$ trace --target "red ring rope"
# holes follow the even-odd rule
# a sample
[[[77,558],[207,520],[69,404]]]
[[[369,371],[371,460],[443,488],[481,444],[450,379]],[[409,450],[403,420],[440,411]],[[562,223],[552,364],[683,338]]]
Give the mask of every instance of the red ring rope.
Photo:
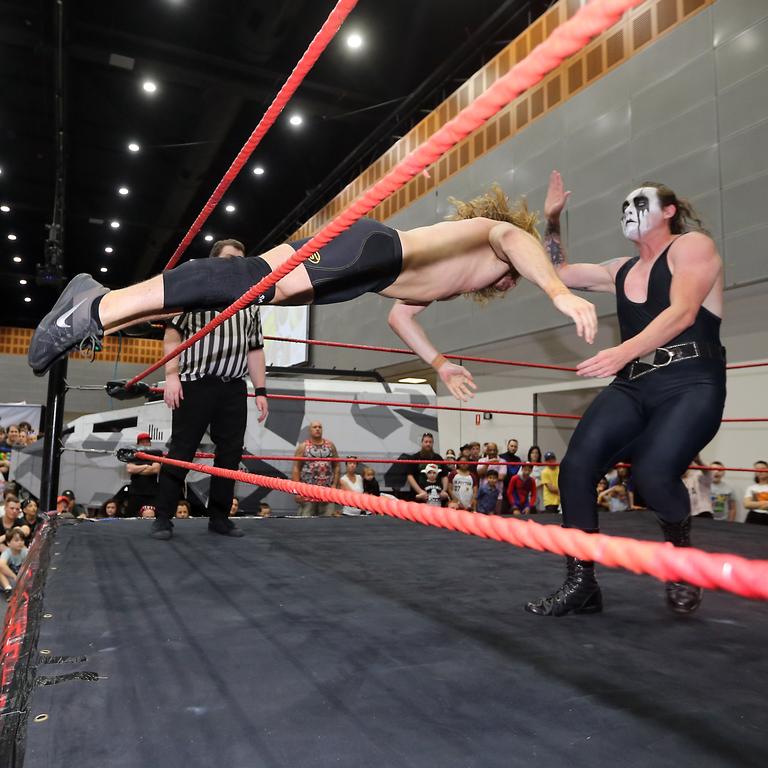
[[[566,414],[532,411],[520,411],[496,409],[486,409],[469,406],[450,406],[433,404],[406,403],[370,400],[319,397],[292,395],[268,394],[267,398],[271,400],[304,401],[316,402],[396,407],[415,409],[429,409],[455,411],[466,413],[487,413],[501,415],[508,415],[575,420],[580,420],[581,416],[573,414]],[[723,418],[720,423],[747,423],[768,422],[768,417],[745,417],[741,418]],[[160,387],[151,387],[150,392],[158,394],[163,393],[164,389]],[[248,392],[247,397],[254,398],[258,395]]]
[[[540,81],[567,58],[582,49],[592,38],[613,26],[624,13],[645,0],[595,0],[579,9],[573,17],[560,26],[542,43],[491,85],[488,89],[412,152],[306,243],[277,269],[266,276],[200,330],[148,368],[128,381],[126,386],[131,387],[197,342],[237,312],[251,304],[262,294],[329,242],[438,159],[452,147],[486,122],[520,94]]]
[[[243,454],[241,460],[308,462],[316,461],[325,462],[341,462],[354,461],[360,464],[421,464],[454,465],[459,463],[458,459],[452,459],[435,460],[420,458],[401,459],[356,457],[298,457],[294,455],[265,455]],[[508,466],[560,466],[560,462],[528,461],[513,462],[494,459],[482,459],[475,460],[464,459],[460,463],[488,465],[489,469],[499,465]],[[707,471],[729,471],[755,473],[755,468],[734,467],[715,465],[689,465],[687,469]],[[216,454],[207,452],[195,452],[195,458],[214,459]],[[631,463],[617,462],[614,467],[626,467],[631,468]]]
[[[256,148],[278,117],[326,47],[332,40],[346,18],[356,5],[359,0],[339,0],[336,5],[279,91],[249,138],[241,149],[166,265],[163,270],[171,269],[179,260],[207,220],[231,184]]]
[[[302,496],[317,501],[338,503],[430,526],[444,528],[537,550],[572,556],[612,567],[623,567],[635,573],[643,573],[654,576],[662,581],[683,581],[709,589],[719,589],[750,598],[768,600],[768,560],[752,560],[729,554],[715,554],[692,548],[676,548],[671,544],[636,540],[599,534],[587,534],[581,530],[481,514],[352,492],[165,458],[137,451],[136,457]]]
[[[312,345],[363,350],[397,354],[415,355],[416,353],[409,349],[328,341],[308,339],[299,339],[288,337],[263,336],[265,340],[283,342],[291,342]],[[571,372],[575,372],[577,368],[548,364],[492,358],[453,354],[444,354],[444,358],[462,361],[504,365]]]

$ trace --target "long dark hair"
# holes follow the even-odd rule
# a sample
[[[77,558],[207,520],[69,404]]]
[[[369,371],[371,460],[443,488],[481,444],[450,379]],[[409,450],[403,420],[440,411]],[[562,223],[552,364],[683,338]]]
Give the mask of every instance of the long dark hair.
[[[539,455],[537,462],[542,462],[542,455],[541,448],[537,445],[532,445],[529,449],[527,456],[527,461],[530,462],[532,461],[531,454],[534,450],[538,451]]]
[[[687,199],[679,198],[673,190],[664,184],[652,181],[643,181],[640,186],[656,188],[662,207],[674,205],[676,209],[675,213],[670,222],[670,230],[672,234],[682,234],[692,231],[698,231],[710,235],[692,204]]]

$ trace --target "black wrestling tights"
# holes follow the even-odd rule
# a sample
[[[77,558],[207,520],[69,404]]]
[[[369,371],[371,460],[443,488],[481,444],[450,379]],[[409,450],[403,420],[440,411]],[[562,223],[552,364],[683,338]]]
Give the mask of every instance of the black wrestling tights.
[[[690,499],[681,477],[694,458],[711,440],[717,432],[721,421],[725,397],[724,373],[696,376],[692,366],[686,370],[686,376],[668,376],[669,370],[647,374],[648,381],[628,382],[618,379],[597,396],[581,420],[571,439],[561,466],[559,478],[564,526],[592,530],[599,528],[596,504],[596,485],[600,478],[618,461],[630,461],[633,484],[647,504],[661,520],[672,523],[684,520],[690,514]]]

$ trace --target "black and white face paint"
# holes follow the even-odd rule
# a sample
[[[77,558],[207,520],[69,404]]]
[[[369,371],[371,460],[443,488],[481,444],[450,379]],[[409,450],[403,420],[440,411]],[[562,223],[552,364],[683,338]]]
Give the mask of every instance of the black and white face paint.
[[[623,233],[626,238],[637,243],[646,233],[663,222],[663,214],[660,197],[656,188],[650,187],[643,187],[631,192],[622,204],[621,224]]]

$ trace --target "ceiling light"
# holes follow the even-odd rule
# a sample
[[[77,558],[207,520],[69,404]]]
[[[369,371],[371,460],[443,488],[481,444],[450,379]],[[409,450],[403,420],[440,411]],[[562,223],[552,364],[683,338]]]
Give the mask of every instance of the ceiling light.
[[[9,206],[4,204],[5,205],[0,205],[0,212],[6,213],[10,212],[10,208]]]
[[[20,263],[22,262],[22,258],[20,256],[16,255],[12,259],[14,263]]]
[[[263,175],[265,172],[264,168],[260,166],[255,166],[253,169],[253,174],[259,176],[259,175]]]
[[[126,186],[122,186],[118,188],[118,194],[122,196],[125,196],[129,194],[129,190]]]
[[[25,285],[27,284],[27,280],[25,279],[20,279],[19,282],[20,285]]]
[[[0,175],[2,175],[3,171],[2,167],[0,167]]]
[[[348,47],[352,49],[358,49],[362,47],[363,43],[363,39],[361,35],[357,33],[352,33],[347,36],[346,41]]]
[[[120,222],[116,220],[112,220],[111,222],[110,220],[110,227],[114,229],[116,229],[120,227]]]
[[[28,296],[24,298],[24,300],[26,303],[30,303],[32,301],[31,297],[28,297]]]
[[[100,272],[105,273],[108,271],[108,268],[104,266],[103,265],[100,269]]]
[[[236,209],[235,205],[234,205],[230,203],[225,206],[225,211],[229,213],[233,213]]]
[[[421,384],[426,383],[427,380],[423,378],[411,377],[406,377],[398,380],[398,383],[411,384]]]
[[[293,126],[299,126],[303,123],[303,119],[301,115],[295,114],[289,118],[289,123]]]
[[[127,146],[128,150],[135,153],[140,151],[140,145],[136,142],[130,142]]]
[[[113,252],[114,250],[112,246],[107,246],[104,248],[104,252],[108,254],[114,253]]]
[[[146,93],[151,94],[155,93],[158,88],[157,84],[153,81],[149,80],[145,80],[142,84],[142,88]]]
[[[16,234],[10,233],[7,235],[7,239],[13,241],[15,241],[17,238]]]
[[[209,242],[213,241],[214,237],[213,235],[209,234],[208,234],[204,236],[204,240],[207,242]]]

